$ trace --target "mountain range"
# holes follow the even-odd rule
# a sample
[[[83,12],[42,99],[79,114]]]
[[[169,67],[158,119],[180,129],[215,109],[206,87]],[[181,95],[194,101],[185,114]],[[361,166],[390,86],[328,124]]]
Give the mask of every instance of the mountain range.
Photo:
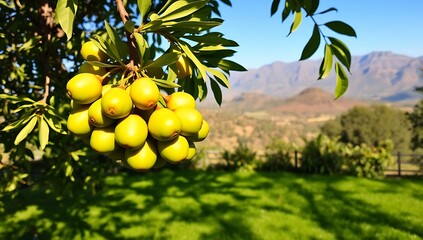
[[[414,100],[422,96],[415,92],[414,88],[418,86],[423,86],[423,56],[416,58],[389,52],[373,52],[363,56],[353,56],[351,66],[351,74],[349,74],[349,85],[347,93],[343,96],[358,99],[376,101],[388,101],[393,102]],[[245,72],[235,72],[230,75],[231,90],[224,90],[224,101],[230,101],[236,99],[244,93],[258,93],[279,98],[289,98],[299,94],[306,89],[312,87],[317,87],[329,92],[333,92],[335,88],[335,75],[333,70],[327,79],[317,80],[319,71],[320,60],[307,60],[289,63],[281,62],[275,62],[261,67],[257,69],[250,69]]]

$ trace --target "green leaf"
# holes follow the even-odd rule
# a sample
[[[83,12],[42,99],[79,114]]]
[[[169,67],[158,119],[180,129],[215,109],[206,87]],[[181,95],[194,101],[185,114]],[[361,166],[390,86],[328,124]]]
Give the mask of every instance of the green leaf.
[[[292,24],[291,27],[290,31],[288,35],[292,33],[297,30],[301,23],[302,19],[302,14],[301,10],[299,11],[294,12],[294,19]]]
[[[129,20],[125,22],[124,27],[126,30],[127,31],[131,33],[133,33],[135,25],[135,22],[134,22],[130,20]]]
[[[151,7],[152,3],[152,1],[150,0],[137,0],[138,9],[139,9],[141,16],[141,21],[140,26],[143,23]]]
[[[26,126],[19,132],[15,139],[14,144],[17,145],[28,136],[28,135],[34,128],[37,122],[37,117],[33,116]]]
[[[331,43],[331,45],[336,47],[340,52],[340,54],[344,55],[345,60],[345,64],[344,62],[340,60],[347,68],[350,73],[351,59],[351,54],[346,44],[339,40],[339,39],[331,37],[329,37],[329,39]],[[335,53],[335,54],[339,60],[339,58],[336,52]]]
[[[29,102],[34,103],[35,101],[27,97],[17,96],[6,94],[0,94],[0,99],[5,100],[6,100],[10,101],[14,103],[21,102]]]
[[[313,55],[317,50],[320,45],[321,38],[318,25],[316,24],[315,24],[311,38],[309,40],[305,46],[301,55],[301,56],[300,60],[304,60],[307,59]]]
[[[119,35],[116,30],[109,25],[107,21],[104,21],[106,29],[108,36],[111,41],[112,44],[109,44],[109,48],[113,48],[111,49],[118,53],[117,56],[120,60],[122,57],[122,56],[126,56],[129,55],[129,49],[128,45],[124,43]]]
[[[45,146],[48,144],[49,136],[49,129],[48,125],[46,121],[44,121],[44,118],[40,116],[38,116],[38,124],[40,148],[42,150],[44,150]]]
[[[97,61],[85,61],[91,65],[99,67],[108,68],[112,68],[121,67],[121,65],[120,65],[105,63]]]
[[[341,21],[333,21],[323,24],[326,26],[337,33],[349,36],[357,37],[355,30],[349,25]]]
[[[304,8],[306,9],[307,15],[308,16],[312,16],[315,12],[319,6],[319,0],[305,0],[304,3]]]
[[[272,16],[277,12],[280,2],[280,0],[274,0],[272,1],[271,10],[271,16]]]
[[[17,120],[8,125],[4,128],[3,127],[2,131],[7,131],[18,128],[22,127],[25,124],[32,119],[33,116],[35,116],[35,114],[31,112],[27,111],[29,112],[25,112],[22,117],[21,117]]]
[[[73,28],[73,24],[77,9],[78,0],[58,0],[56,5],[55,14],[56,22],[58,22],[65,33],[67,37],[68,42],[72,36]]]
[[[178,34],[182,36],[188,33],[192,33],[194,34],[199,32],[208,30],[217,26],[221,25],[221,22],[213,21],[167,21],[169,22],[165,22],[157,29],[164,29],[168,28],[172,30],[174,33],[174,35],[176,35],[175,33],[181,32],[183,34]]]
[[[146,61],[149,57],[150,53],[149,52],[149,47],[147,42],[142,35],[143,34],[138,33],[134,33],[135,40],[138,47],[136,48],[138,52],[137,53],[140,60],[143,60],[142,63],[146,62]]]
[[[286,20],[289,15],[291,11],[291,7],[289,3],[289,1],[285,1],[285,6],[282,12],[282,22]]]
[[[208,68],[207,70],[212,74],[214,75],[221,85],[229,89],[230,88],[230,84],[227,78],[223,72],[222,74],[222,72],[215,69]]]
[[[333,62],[333,57],[331,49],[329,45],[327,44],[326,43],[325,48],[324,57],[320,66],[320,71],[319,69],[320,75],[319,79],[323,79],[327,77],[329,74],[331,70]]]
[[[341,65],[340,65],[337,61],[335,65],[336,77],[336,82],[335,95],[335,99],[337,99],[343,95],[346,91],[348,87],[349,81],[348,83],[348,78],[343,69]]]
[[[246,71],[248,70],[241,65],[235,62],[230,60],[223,59],[219,61],[218,66],[220,68],[224,70],[241,71]]]
[[[60,134],[66,135],[68,133],[62,129],[62,125],[59,119],[58,119],[59,117],[54,116],[56,115],[50,116],[46,115],[44,115],[44,119],[47,123],[51,129],[52,129],[56,132]]]
[[[347,67],[348,71],[350,71],[349,68],[350,68],[350,64],[347,59],[347,57],[341,49],[340,49],[336,46],[330,43],[331,49],[333,53],[336,57],[343,65]]]
[[[212,91],[214,95],[214,97],[219,106],[221,106],[223,98],[221,89],[220,88],[220,87],[214,79],[211,79],[210,83]]]
[[[205,81],[207,77],[206,72],[206,67],[202,64],[191,50],[189,44],[181,40],[179,40],[180,46],[187,56],[195,65],[198,69],[200,73],[204,80]]]
[[[180,86],[179,84],[165,80],[153,78],[151,79],[158,85],[165,88],[179,88]]]
[[[161,20],[165,21],[169,21],[185,17],[190,15],[205,6],[208,1],[209,0],[200,0],[198,1],[191,2],[183,1],[176,1],[171,5],[166,10],[160,17]]]
[[[315,15],[320,14],[324,14],[328,12],[334,11],[338,12],[338,10],[336,8],[332,7],[328,9],[321,12],[315,14]]]
[[[160,57],[153,61],[149,64],[144,67],[144,68],[155,67],[160,67],[169,65],[175,62],[176,62],[180,55],[176,52],[169,52],[160,56]]]
[[[220,44],[223,46],[233,47],[240,46],[235,41],[223,38],[223,34],[222,34],[218,32],[212,32],[202,35],[198,35],[190,36],[192,35],[187,36],[183,36],[184,38],[201,43],[206,44]]]

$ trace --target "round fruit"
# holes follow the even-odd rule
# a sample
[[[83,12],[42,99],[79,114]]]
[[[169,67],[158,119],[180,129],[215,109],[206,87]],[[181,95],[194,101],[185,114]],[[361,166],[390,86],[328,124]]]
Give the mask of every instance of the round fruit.
[[[147,138],[148,132],[148,128],[146,122],[138,115],[134,114],[130,114],[130,115],[118,122],[115,128],[115,134],[116,142],[121,146],[125,148],[138,148],[142,146],[145,142]]]
[[[182,123],[179,117],[172,111],[166,108],[163,108],[156,110],[152,113],[148,122],[148,129],[150,134],[156,139],[160,141],[167,141],[173,139],[177,137],[181,131],[182,127]]]
[[[206,120],[203,119],[202,125],[200,130],[195,134],[191,136],[187,137],[190,141],[198,142],[202,141],[208,136],[209,132],[209,125]]]
[[[182,122],[182,126],[181,133],[182,135],[187,136],[195,135],[201,129],[203,118],[201,114],[198,110],[191,108],[178,108],[174,110],[175,114],[180,118]]]
[[[190,77],[192,73],[192,69],[190,64],[186,57],[184,56],[182,56],[177,60],[176,65],[178,69],[178,71],[177,75],[178,79],[184,79]]]
[[[113,119],[119,119],[125,117],[129,115],[132,109],[132,101],[130,97],[124,89],[117,87],[113,88],[112,88],[106,92],[102,98],[101,103],[102,109],[105,114],[109,117]]]
[[[99,66],[94,66],[90,64],[87,62],[86,62],[82,64],[78,70],[78,73],[91,73],[96,75],[101,76],[105,75],[107,72],[105,68],[97,67]]]
[[[93,41],[88,41],[83,44],[80,52],[83,58],[88,61],[96,61],[105,62],[108,58],[107,54],[100,50]]]
[[[101,95],[102,89],[102,85],[98,78],[94,74],[90,73],[80,73],[75,76],[68,81],[66,87],[68,95],[76,102],[82,104],[88,104],[93,102],[98,99]]]
[[[91,134],[90,141],[90,145],[92,149],[100,153],[105,153],[114,151],[116,148],[115,136],[113,127],[110,127],[106,128],[95,128]]]
[[[188,155],[185,160],[193,160],[191,159],[195,156],[196,152],[196,147],[194,143],[195,142],[189,141],[188,140],[189,146]]]
[[[162,157],[167,161],[174,164],[186,159],[188,155],[189,151],[189,144],[186,138],[182,136],[178,136],[178,137],[169,141],[158,141],[157,145],[158,151],[161,157]]]
[[[88,112],[89,120],[89,121],[91,124],[99,128],[111,126],[115,121],[115,119],[112,119],[106,116],[104,113],[102,109],[101,103],[101,99],[99,99],[90,105]]]
[[[67,122],[67,127],[70,132],[78,136],[84,136],[90,134],[93,128],[93,126],[89,123],[89,119],[88,114],[89,105],[85,105],[73,110],[72,111],[68,117]]]
[[[107,84],[103,86],[102,89],[102,96],[109,90],[113,87],[113,84]]]
[[[166,106],[171,110],[175,110],[175,109],[184,107],[191,108],[196,108],[196,102],[194,98],[189,94],[185,92],[175,92],[171,94],[167,97]]]
[[[157,152],[156,147],[152,141],[151,140],[147,140],[144,145],[140,148],[136,149],[127,149],[125,153],[125,158],[122,162],[124,165],[132,169],[141,171],[143,170],[147,170],[151,168],[155,165],[157,158]]]
[[[157,86],[150,78],[146,78],[142,77],[144,78],[139,78],[133,82],[130,88],[130,96],[133,102],[136,107],[142,110],[145,110],[150,109],[155,107],[159,100],[160,94],[159,88]]]

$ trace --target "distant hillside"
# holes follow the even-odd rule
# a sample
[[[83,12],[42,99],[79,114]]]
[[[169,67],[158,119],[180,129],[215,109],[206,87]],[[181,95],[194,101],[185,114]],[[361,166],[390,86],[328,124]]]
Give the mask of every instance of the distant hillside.
[[[360,106],[368,105],[369,103],[354,99],[347,98],[347,97],[334,100],[333,95],[319,88],[307,88],[298,94],[288,99],[271,110],[278,112],[285,112],[308,113],[337,113],[341,112],[346,111],[355,106],[362,105]]]
[[[413,91],[416,86],[423,86],[423,78],[421,77],[423,65],[423,57],[418,58],[414,58],[389,52],[374,52],[364,56],[357,56],[352,58],[352,63],[349,88],[345,96],[357,99],[395,101],[403,101],[409,99],[421,97]],[[307,60],[293,63],[276,62],[262,67],[258,69],[252,69],[246,72],[238,73],[233,73],[230,78],[231,86],[231,90],[225,92],[225,100],[232,99],[244,93],[249,92],[259,93],[279,98],[288,98],[300,93],[305,89],[311,87],[317,87],[333,93],[335,82],[335,77],[333,72],[327,79],[317,81],[318,73],[318,69],[320,65],[320,61]]]

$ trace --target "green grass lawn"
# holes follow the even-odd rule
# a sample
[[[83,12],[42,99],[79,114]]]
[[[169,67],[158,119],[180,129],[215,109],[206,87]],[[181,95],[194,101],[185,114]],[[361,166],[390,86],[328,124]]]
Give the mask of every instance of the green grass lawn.
[[[34,190],[23,190],[15,200],[4,196],[1,200],[5,210],[0,213],[0,239],[33,239],[34,233],[38,233],[38,239],[205,239],[276,239],[423,239],[423,179],[393,179],[373,180],[342,176],[317,176],[282,173],[233,173],[178,171],[165,171],[145,174],[112,176],[107,179],[108,189],[94,196],[82,193],[77,197],[55,201],[53,196]]]

